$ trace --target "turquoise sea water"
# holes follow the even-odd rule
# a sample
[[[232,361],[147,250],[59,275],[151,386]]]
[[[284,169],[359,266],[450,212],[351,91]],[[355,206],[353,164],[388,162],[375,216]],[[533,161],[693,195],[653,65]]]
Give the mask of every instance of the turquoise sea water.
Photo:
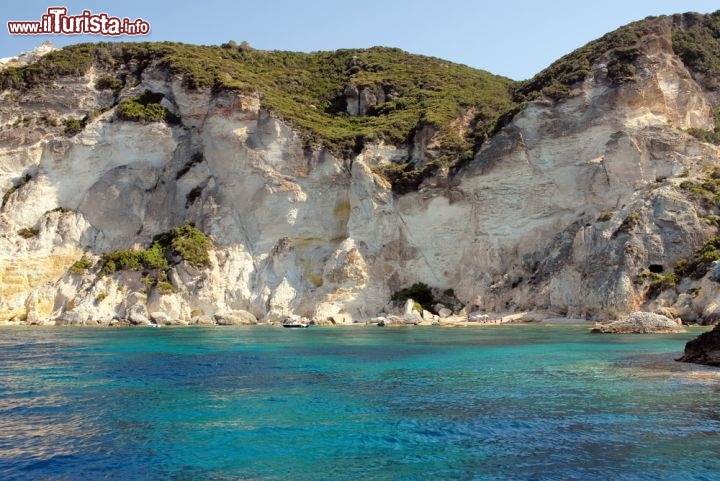
[[[720,480],[720,370],[673,362],[688,341],[700,332],[660,336],[590,336],[585,326],[529,326],[459,329],[425,328],[317,328],[290,331],[278,328],[90,329],[0,329],[0,480],[179,480]]]

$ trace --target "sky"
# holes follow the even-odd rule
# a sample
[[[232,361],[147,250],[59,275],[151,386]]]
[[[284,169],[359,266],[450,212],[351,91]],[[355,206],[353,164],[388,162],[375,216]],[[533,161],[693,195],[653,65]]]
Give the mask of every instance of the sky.
[[[174,41],[207,45],[245,41],[255,48],[265,50],[315,51],[378,46],[397,47],[412,53],[434,56],[518,80],[528,79],[562,56],[623,25],[645,17],[693,11],[707,14],[720,9],[718,0],[608,0],[595,2],[518,0],[512,2],[477,0],[367,0],[352,2],[333,0],[302,1],[294,0],[204,0],[166,2],[149,0],[128,0],[112,2],[66,0],[49,3],[35,0],[4,2],[0,13],[2,17],[2,40],[0,44],[0,58],[12,56],[32,48],[49,39],[58,47],[74,43],[114,40],[149,41]],[[132,20],[141,18],[150,24],[150,33],[144,36],[106,37],[99,35],[9,35],[6,22],[23,20],[39,21],[51,6],[66,6],[70,15],[79,15],[84,10]]]

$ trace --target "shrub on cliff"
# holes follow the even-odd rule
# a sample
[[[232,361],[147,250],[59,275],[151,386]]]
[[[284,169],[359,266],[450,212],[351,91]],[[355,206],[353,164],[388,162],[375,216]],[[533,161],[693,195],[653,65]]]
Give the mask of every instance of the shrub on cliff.
[[[116,93],[120,91],[124,86],[124,82],[118,78],[112,75],[104,75],[97,79],[95,84],[95,88],[99,90],[111,90]]]
[[[69,273],[76,275],[81,275],[85,273],[87,269],[93,268],[94,263],[90,258],[83,256],[82,258],[74,262],[69,269]]]
[[[108,274],[121,270],[137,270],[144,269],[160,271],[164,273],[176,260],[176,256],[197,267],[207,266],[210,262],[208,251],[211,245],[209,238],[193,225],[188,223],[180,227],[176,227],[167,232],[155,236],[151,244],[147,249],[135,250],[125,249],[102,254],[100,262],[102,274]]]
[[[720,168],[714,168],[705,174],[699,181],[685,180],[679,184],[679,188],[687,194],[687,195],[707,209],[714,210],[720,201]]]
[[[64,122],[64,132],[67,136],[71,137],[76,135],[82,131],[84,127],[84,123],[83,120],[77,119],[69,119]]]
[[[677,273],[673,272],[673,273],[664,274],[654,273],[649,273],[648,277],[651,279],[648,288],[646,295],[651,299],[657,297],[660,293],[666,289],[673,288],[679,283],[680,279]]]
[[[714,108],[713,115],[714,126],[713,130],[709,130],[694,128],[690,128],[686,132],[703,142],[710,143],[716,145],[720,145],[720,108]],[[717,176],[713,178],[716,179],[720,176]]]
[[[2,201],[0,208],[4,207],[9,200],[12,195],[27,184],[32,180],[32,176],[30,174],[26,174],[17,181],[13,183],[13,185],[7,190],[3,196]]]
[[[385,165],[372,167],[373,172],[381,176],[391,184],[394,193],[401,194],[417,190],[422,181],[437,171],[438,166],[433,164],[427,165],[421,168],[417,168],[409,163],[405,163],[399,164],[392,163]]]
[[[720,260],[720,236],[716,236],[707,241],[703,246],[694,253],[690,260],[681,260],[675,268],[675,272],[680,276],[688,276],[697,279],[703,277],[709,271],[713,261]]]
[[[686,131],[694,137],[703,142],[710,143],[716,145],[720,145],[720,131],[717,130],[713,131],[695,128],[691,128]]]
[[[37,237],[37,236],[39,232],[36,228],[32,227],[27,227],[23,228],[18,231],[18,235],[26,239]]]
[[[179,119],[164,107],[160,103],[164,94],[157,94],[147,90],[142,94],[134,98],[123,100],[117,108],[116,114],[119,119],[145,123],[156,122],[179,123]]]
[[[182,226],[173,228],[169,233],[161,234],[154,239],[154,244],[160,245],[173,254],[179,255],[182,259],[197,267],[208,266],[210,262],[208,251],[211,245],[211,241],[205,234],[190,223],[187,223]]]
[[[164,249],[158,243],[153,243],[148,249],[138,250],[127,249],[103,253],[100,261],[102,273],[109,274],[121,270],[160,269],[167,269],[170,265],[164,254]]]
[[[181,228],[177,228],[173,229],[174,239],[173,237],[172,246],[175,251],[179,253],[184,260],[198,267],[209,265],[210,262],[208,252],[208,248],[210,244],[209,239],[200,231],[191,225],[187,225]]]
[[[716,90],[720,89],[720,25],[720,10],[711,14],[703,15],[695,13],[689,13],[673,16],[674,26],[672,35],[673,49],[693,74],[696,80],[709,90]]]
[[[102,267],[101,272],[105,274],[109,274],[119,270],[139,270],[143,265],[143,251],[135,251],[128,249],[103,253],[100,260]]]

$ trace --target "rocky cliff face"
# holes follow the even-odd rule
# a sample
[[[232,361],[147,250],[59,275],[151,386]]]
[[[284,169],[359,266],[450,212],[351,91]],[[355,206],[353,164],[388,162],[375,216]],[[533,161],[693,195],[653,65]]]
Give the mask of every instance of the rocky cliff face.
[[[273,321],[294,313],[321,322],[349,322],[387,312],[391,294],[418,281],[453,295],[471,311],[501,312],[529,310],[602,319],[643,307],[697,319],[718,306],[716,282],[686,279],[650,300],[640,275],[647,271],[668,273],[716,232],[703,208],[679,184],[708,175],[708,167],[720,163],[720,149],[684,133],[689,128],[713,130],[713,97],[697,82],[672,48],[672,19],[662,18],[638,41],[634,80],[620,83],[607,76],[611,53],[594,61],[585,80],[575,83],[568,97],[555,101],[540,98],[527,104],[456,173],[425,178],[418,190],[398,196],[378,170],[435,147],[433,130],[406,145],[367,141],[359,153],[344,158],[323,148],[309,148],[293,125],[264,108],[262,95],[204,88],[191,89],[160,63],[148,65],[136,83],[115,91],[97,85],[100,74],[94,67],[80,76],[64,76],[41,88],[3,90],[0,111],[0,192],[6,192],[0,219],[0,319],[14,322],[91,324],[118,319],[183,323],[204,318]],[[149,245],[155,236],[190,221],[212,240],[208,266],[200,267],[179,260],[167,270],[168,289],[146,282],[148,272],[124,270],[103,275],[98,268],[69,269],[83,256],[96,262],[103,253]],[[177,122],[133,122],[117,114],[119,103],[150,90]],[[353,86],[344,91],[351,115],[362,115],[380,100]],[[79,134],[63,120],[84,118]]]

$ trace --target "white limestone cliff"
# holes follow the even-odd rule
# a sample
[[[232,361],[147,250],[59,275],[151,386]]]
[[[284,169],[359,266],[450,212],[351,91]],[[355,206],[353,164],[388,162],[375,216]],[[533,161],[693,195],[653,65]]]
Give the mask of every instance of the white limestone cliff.
[[[164,94],[163,104],[181,119],[181,125],[129,123],[115,118],[111,92],[96,90],[93,73],[30,92],[8,90],[0,94],[0,192],[10,192],[0,212],[0,321],[89,325],[127,319],[133,323],[247,323],[276,321],[294,313],[321,322],[346,323],[384,313],[392,292],[419,281],[441,290],[451,290],[468,309],[495,312],[528,310],[605,319],[612,313],[633,312],[645,302],[633,281],[639,271],[652,263],[670,268],[704,242],[712,232],[676,185],[720,160],[720,151],[685,134],[683,128],[711,128],[711,102],[671,49],[668,32],[648,37],[636,81],[613,85],[602,60],[593,65],[591,75],[563,101],[533,101],[479,151],[474,160],[455,176],[426,179],[418,191],[399,196],[371,168],[407,154],[407,147],[373,143],[352,159],[341,159],[324,150],[308,151],[292,128],[262,108],[258,95],[190,90],[160,68],[147,68],[139,85],[122,92],[123,99],[148,90]],[[96,260],[103,252],[148,245],[154,235],[191,221],[214,241],[208,269],[181,263],[168,271],[175,293],[163,293],[142,283],[142,272],[123,271],[102,277],[94,269],[78,276],[67,269],[83,255]],[[79,134],[70,138],[46,121],[79,118],[96,106],[111,108],[91,119]],[[660,309],[688,300],[670,296],[654,306]],[[24,228],[37,229],[36,237],[17,234]],[[704,302],[713,303],[718,292],[705,293]]]
[[[45,55],[57,49],[50,41],[43,41],[41,44],[27,52],[23,52],[16,56],[0,58],[0,71],[10,67],[18,67],[30,64],[35,62]]]

